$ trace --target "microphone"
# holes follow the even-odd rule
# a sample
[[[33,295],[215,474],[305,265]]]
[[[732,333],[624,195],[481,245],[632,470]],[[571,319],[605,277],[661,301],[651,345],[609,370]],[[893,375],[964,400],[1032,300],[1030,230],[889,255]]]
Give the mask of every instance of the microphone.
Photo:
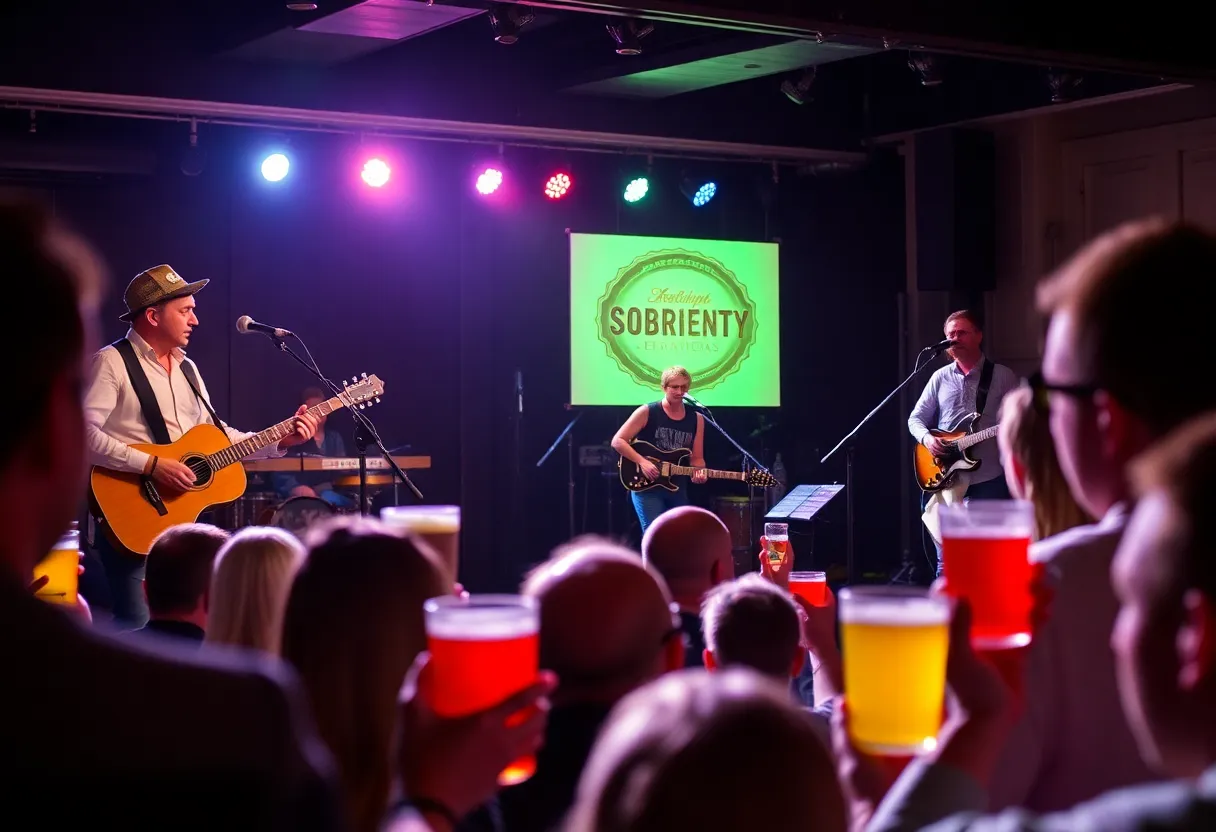
[[[515,370],[515,392],[517,400],[517,412],[521,414],[523,413],[523,381],[522,370]]]
[[[957,345],[957,342],[950,339],[944,339],[936,344],[926,348],[925,351],[931,350],[935,355]]]
[[[707,409],[706,406],[701,403],[689,393],[685,393],[683,398],[686,403],[691,404],[694,408],[703,409]]]
[[[249,315],[245,315],[238,318],[236,322],[236,330],[242,334],[249,334],[255,332],[263,333],[271,337],[280,339],[288,337],[295,337],[294,333],[288,330],[279,328],[256,322]]]

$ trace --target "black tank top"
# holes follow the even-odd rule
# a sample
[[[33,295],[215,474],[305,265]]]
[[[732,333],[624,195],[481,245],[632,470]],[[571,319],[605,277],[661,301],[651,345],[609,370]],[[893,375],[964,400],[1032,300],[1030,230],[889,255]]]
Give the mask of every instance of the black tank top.
[[[676,420],[667,415],[661,401],[647,404],[648,411],[647,422],[636,438],[649,442],[662,450],[668,451],[683,448],[691,451],[697,426],[696,413],[686,405],[684,419]]]

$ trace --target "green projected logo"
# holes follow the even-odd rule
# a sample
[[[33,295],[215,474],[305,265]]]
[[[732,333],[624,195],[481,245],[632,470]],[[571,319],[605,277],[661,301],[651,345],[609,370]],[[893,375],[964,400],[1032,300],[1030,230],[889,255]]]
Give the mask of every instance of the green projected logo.
[[[663,368],[680,363],[690,371],[699,390],[710,389],[738,370],[756,342],[758,313],[745,285],[716,258],[684,249],[669,249],[642,254],[617,272],[598,301],[596,324],[597,335],[611,357],[635,382],[650,388],[658,387]]]

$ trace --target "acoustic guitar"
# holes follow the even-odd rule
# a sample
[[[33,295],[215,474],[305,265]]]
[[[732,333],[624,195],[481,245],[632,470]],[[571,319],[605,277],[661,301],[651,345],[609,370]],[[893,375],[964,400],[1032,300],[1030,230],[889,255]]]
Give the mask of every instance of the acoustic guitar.
[[[981,414],[973,413],[962,416],[950,429],[930,429],[930,434],[946,444],[946,451],[937,457],[921,443],[914,448],[914,474],[918,485],[924,492],[935,492],[952,486],[959,471],[970,471],[979,467],[981,462],[972,458],[967,451],[972,447],[997,435],[998,425],[973,433],[975,423]]]
[[[691,450],[686,448],[664,451],[644,440],[634,440],[631,444],[637,452],[654,464],[659,470],[659,477],[654,480],[648,479],[637,464],[623,456],[618,461],[620,479],[625,488],[634,492],[642,492],[659,487],[675,492],[680,487],[672,478],[678,476],[692,476],[697,470],[704,470],[709,478],[739,480],[753,486],[765,488],[776,486],[777,480],[769,472],[757,469],[744,472],[696,468],[686,465],[691,457]]]
[[[151,477],[94,466],[90,475],[90,502],[95,513],[104,518],[107,532],[115,543],[135,554],[147,554],[157,536],[171,526],[195,521],[207,508],[239,499],[246,489],[246,473],[240,461],[264,447],[278,442],[294,432],[295,416],[234,444],[221,428],[208,423],[197,425],[169,445],[139,444],[131,447],[152,455],[178,460],[195,471],[195,485],[183,493],[162,496]],[[364,409],[378,401],[384,390],[383,383],[376,375],[345,384],[341,393],[309,409],[307,413],[317,417],[325,416],[344,407]]]

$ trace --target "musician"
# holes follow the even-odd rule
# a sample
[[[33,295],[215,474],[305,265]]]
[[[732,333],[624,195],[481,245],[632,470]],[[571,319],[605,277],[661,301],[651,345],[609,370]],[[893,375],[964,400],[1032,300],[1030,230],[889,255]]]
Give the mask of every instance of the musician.
[[[652,481],[659,476],[658,468],[635,450],[630,443],[634,438],[649,442],[662,450],[691,449],[690,465],[704,470],[704,417],[685,406],[684,395],[689,391],[692,381],[691,376],[685,368],[677,365],[664,370],[661,376],[664,399],[638,407],[614,435],[611,445],[618,453],[637,464],[645,476]],[[688,504],[687,490],[682,480],[675,480],[679,487],[674,493],[663,488],[655,488],[642,492],[630,492],[644,534],[651,522],[666,510]],[[705,483],[707,472],[700,470],[690,478],[696,483]]]
[[[338,508],[351,508],[356,504],[348,497],[335,491],[331,482],[320,480],[329,478],[329,473],[319,472],[310,476],[305,472],[275,472],[270,477],[271,486],[281,501],[294,497],[307,497],[318,498]],[[339,432],[326,429],[328,416],[317,416],[317,426],[313,438],[292,449],[291,456],[345,457],[347,453],[343,437]],[[319,387],[308,387],[302,392],[303,407],[310,409],[322,403],[328,398]]]
[[[945,337],[957,344],[946,352],[954,362],[933,372],[908,419],[908,429],[912,436],[935,455],[943,453],[945,448],[941,441],[929,433],[930,428],[949,429],[964,415],[982,411],[972,430],[978,430],[996,425],[1003,397],[1018,385],[1018,377],[1009,367],[988,360],[982,351],[983,329],[978,316],[970,310],[960,310],[948,315],[944,327]],[[965,496],[969,499],[1010,499],[998,447],[995,440],[978,443],[969,452],[980,464],[975,470],[959,473],[960,482],[965,478],[967,486]],[[937,545],[937,574],[941,574],[941,548]],[[978,403],[983,398],[982,408]]]
[[[208,279],[188,283],[168,265],[159,265],[138,274],[129,284],[123,298],[128,311],[119,318],[132,324],[125,338],[96,352],[92,360],[85,390],[86,429],[90,463],[115,470],[149,475],[163,497],[180,493],[195,484],[192,469],[176,459],[151,455],[128,446],[158,442],[153,434],[166,431],[168,441],[176,441],[193,426],[212,421],[209,395],[195,364],[183,352],[199,320],[195,313],[195,294],[208,284]],[[99,529],[91,536],[110,585],[115,623],[134,629],[145,625],[148,615],[142,588],[144,556],[118,551]],[[302,405],[296,413],[295,433],[255,453],[250,458],[283,456],[288,448],[313,438],[317,424]],[[132,371],[139,371],[138,386],[151,393],[163,425],[151,425],[143,409]],[[253,435],[220,425],[235,444]]]

